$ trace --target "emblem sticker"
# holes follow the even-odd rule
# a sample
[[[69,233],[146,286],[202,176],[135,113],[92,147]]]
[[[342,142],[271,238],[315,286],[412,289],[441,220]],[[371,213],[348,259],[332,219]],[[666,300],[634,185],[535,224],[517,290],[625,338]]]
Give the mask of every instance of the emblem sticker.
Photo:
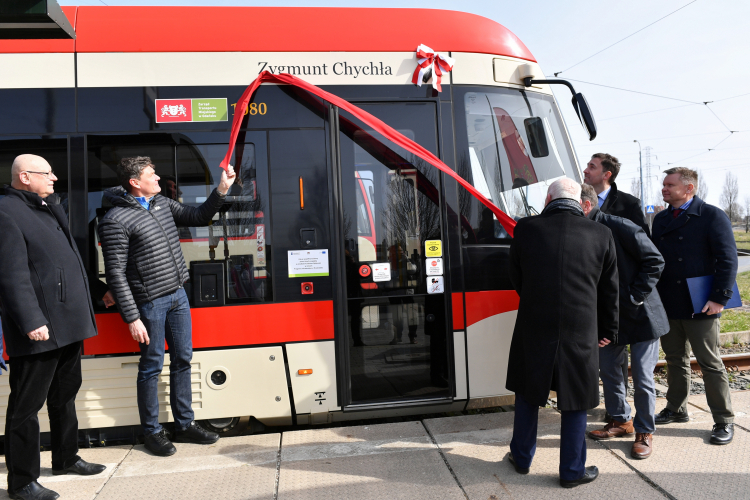
[[[156,99],[155,104],[156,110],[155,117],[157,123],[178,122],[228,121],[227,98],[209,98],[207,99]]]
[[[439,276],[443,275],[443,265],[442,258],[427,258],[426,261],[426,276]]]

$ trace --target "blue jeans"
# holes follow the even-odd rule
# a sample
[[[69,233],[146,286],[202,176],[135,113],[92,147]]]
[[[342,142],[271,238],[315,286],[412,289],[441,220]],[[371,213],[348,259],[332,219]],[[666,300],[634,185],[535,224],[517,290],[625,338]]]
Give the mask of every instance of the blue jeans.
[[[559,473],[562,480],[577,480],[584,476],[587,451],[585,434],[587,415],[585,411],[561,411],[560,458]],[[538,413],[539,407],[529,403],[520,395],[516,393],[513,436],[510,446],[514,459],[519,467],[526,468],[530,467],[536,450],[538,419]]]
[[[654,380],[654,370],[658,359],[659,339],[630,344],[631,353],[631,367],[634,389],[634,400],[636,411],[634,422],[635,431],[639,433],[653,433],[655,429],[655,402],[656,394]],[[599,356],[600,376],[602,380],[606,409],[613,419],[623,423],[631,420],[631,407],[626,399],[627,395],[621,367],[627,353],[624,345],[610,345],[599,349]]]
[[[183,287],[173,293],[138,306],[141,318],[150,338],[149,344],[140,343],[141,355],[137,380],[137,398],[141,424],[145,435],[149,435],[161,431],[162,427],[159,422],[158,380],[163,368],[166,339],[170,357],[170,403],[176,428],[183,431],[193,421],[191,376],[192,338],[190,308],[187,296]]]

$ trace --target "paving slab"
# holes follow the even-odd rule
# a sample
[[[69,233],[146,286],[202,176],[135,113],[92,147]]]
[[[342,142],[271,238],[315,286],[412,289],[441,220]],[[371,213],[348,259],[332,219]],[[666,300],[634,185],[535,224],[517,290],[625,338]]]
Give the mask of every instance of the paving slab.
[[[51,452],[47,451],[40,454],[41,475],[38,481],[42,485],[59,493],[63,499],[80,500],[88,500],[93,499],[106,483],[118,466],[131,450],[132,446],[113,446],[100,448],[89,448],[79,450],[79,456],[89,462],[106,465],[107,469],[99,475],[93,476],[81,476],[74,474],[56,476],[52,475],[51,462]],[[7,499],[7,471],[4,455],[0,459],[0,488],[0,499]]]
[[[599,442],[631,466],[672,496],[679,499],[747,499],[750,491],[750,433],[737,429],[732,443],[725,446],[711,445],[709,441],[713,420],[710,413],[689,404],[690,422],[657,426],[654,436],[654,448],[652,456],[645,460],[631,459],[630,452],[634,437]],[[658,398],[656,412],[666,407],[666,399]]]
[[[550,409],[542,409],[539,415],[537,451],[529,475],[518,475],[508,461],[509,443],[512,436],[513,413],[501,413],[453,417],[424,420],[425,425],[433,435],[469,498],[479,500],[508,498],[521,499],[560,498],[580,499],[585,498],[625,498],[664,499],[663,495],[642,480],[609,451],[592,441],[587,442],[587,465],[595,465],[599,468],[601,476],[593,483],[572,489],[564,489],[559,486],[559,442],[560,414]],[[599,415],[594,415],[591,420],[598,425]]]
[[[186,443],[175,443],[178,452],[170,457],[158,457],[151,454],[141,444],[134,447],[96,498],[100,500],[122,500],[127,499],[150,500],[176,500],[218,498],[223,500],[272,498],[274,490],[281,433],[274,433],[221,439],[213,445],[201,445]]]
[[[282,441],[278,496],[279,500],[302,499],[337,499],[346,498],[367,499],[452,499],[461,500],[465,498],[421,422],[396,423],[285,432]]]
[[[748,430],[750,430],[750,391],[736,391],[731,393],[732,408],[735,414],[735,423],[743,427]],[[708,406],[705,394],[697,394],[689,397],[690,404],[695,406],[709,413],[710,409]]]

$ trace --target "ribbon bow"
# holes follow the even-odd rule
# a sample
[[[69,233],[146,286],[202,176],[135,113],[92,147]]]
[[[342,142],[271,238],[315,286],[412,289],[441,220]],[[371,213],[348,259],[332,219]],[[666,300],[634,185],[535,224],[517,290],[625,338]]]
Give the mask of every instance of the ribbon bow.
[[[447,55],[437,53],[425,45],[421,44],[417,49],[416,55],[418,60],[418,65],[413,75],[412,82],[418,86],[422,85],[424,76],[428,71],[432,70],[432,85],[438,92],[442,91],[441,82],[441,78],[444,72],[450,72],[454,66],[455,60]]]

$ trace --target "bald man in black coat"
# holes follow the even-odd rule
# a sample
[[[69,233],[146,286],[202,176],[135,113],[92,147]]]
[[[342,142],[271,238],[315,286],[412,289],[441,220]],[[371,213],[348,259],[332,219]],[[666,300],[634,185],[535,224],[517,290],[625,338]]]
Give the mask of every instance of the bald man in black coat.
[[[538,408],[546,404],[551,389],[557,392],[558,408],[562,412],[560,482],[562,487],[572,487],[592,481],[599,475],[596,466],[586,467],[586,445],[585,441],[586,411],[599,405],[598,362],[598,348],[616,340],[618,328],[618,277],[615,245],[609,229],[584,217],[580,204],[581,187],[571,179],[563,178],[550,185],[545,208],[540,216],[521,219],[515,229],[510,251],[510,272],[513,285],[521,298],[510,350],[506,388],[516,393],[516,410],[510,460],[519,473],[528,473],[535,452]]]

